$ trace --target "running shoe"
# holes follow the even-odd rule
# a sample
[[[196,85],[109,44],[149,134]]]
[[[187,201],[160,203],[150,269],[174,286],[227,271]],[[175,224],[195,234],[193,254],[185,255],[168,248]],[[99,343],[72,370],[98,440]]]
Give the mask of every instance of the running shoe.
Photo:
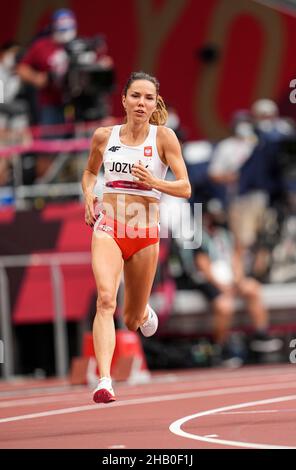
[[[282,349],[283,345],[283,341],[279,338],[274,338],[265,333],[256,333],[251,341],[249,346],[252,351],[259,353],[271,353],[276,352]]]
[[[220,364],[223,368],[224,367],[231,369],[239,368],[239,367],[243,366],[244,362],[243,357],[243,351],[241,351],[237,348],[234,348],[231,344],[227,343],[226,343],[221,347],[220,358],[221,361]]]
[[[140,329],[142,333],[145,337],[149,337],[153,335],[154,335],[157,330],[158,326],[158,318],[156,314],[152,308],[148,304],[148,318],[145,323],[143,323],[140,327]]]
[[[105,377],[104,377],[99,380],[99,383],[97,387],[94,391],[93,394],[93,398],[94,402],[99,403],[109,403],[115,401],[116,399],[112,386],[112,383],[111,378]]]

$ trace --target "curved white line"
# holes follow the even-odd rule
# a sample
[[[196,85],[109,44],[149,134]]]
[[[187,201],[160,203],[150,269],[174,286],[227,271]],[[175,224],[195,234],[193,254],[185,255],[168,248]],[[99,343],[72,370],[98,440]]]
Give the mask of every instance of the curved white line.
[[[173,433],[179,436],[196,440],[215,444],[239,447],[262,449],[295,449],[296,447],[263,444],[242,442],[238,441],[227,440],[212,438],[189,433],[182,430],[181,427],[183,424],[193,419],[199,418],[203,416],[211,415],[216,413],[253,406],[282,402],[292,400],[296,400],[296,395],[287,396],[250,402],[249,402],[223,407],[205,411],[184,417],[174,422],[170,425],[169,430]]]

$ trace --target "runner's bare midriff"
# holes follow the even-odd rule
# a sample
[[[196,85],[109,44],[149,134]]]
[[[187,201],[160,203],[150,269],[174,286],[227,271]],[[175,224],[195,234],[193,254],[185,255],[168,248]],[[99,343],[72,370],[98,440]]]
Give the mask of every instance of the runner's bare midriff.
[[[114,217],[119,222],[127,224],[132,220],[133,224],[139,227],[149,227],[157,225],[159,221],[159,201],[155,198],[137,195],[113,193],[113,194],[107,193],[103,195],[103,204],[106,215],[112,218]]]

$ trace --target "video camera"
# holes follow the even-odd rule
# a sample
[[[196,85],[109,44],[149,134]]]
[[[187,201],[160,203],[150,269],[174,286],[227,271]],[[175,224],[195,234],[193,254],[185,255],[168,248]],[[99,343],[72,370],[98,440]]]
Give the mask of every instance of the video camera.
[[[114,71],[113,67],[103,65],[97,58],[106,51],[106,43],[103,36],[96,36],[91,38],[76,38],[66,45],[65,48],[69,58],[69,66],[66,78],[65,95],[66,102],[71,103],[75,109],[76,120],[93,120],[100,119],[106,116],[109,112],[107,100],[107,95],[112,91],[115,81]]]

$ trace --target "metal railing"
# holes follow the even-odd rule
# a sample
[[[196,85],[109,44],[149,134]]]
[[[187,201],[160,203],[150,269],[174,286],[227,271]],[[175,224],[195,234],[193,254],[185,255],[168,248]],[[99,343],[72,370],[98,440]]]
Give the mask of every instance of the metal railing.
[[[56,374],[60,377],[64,377],[68,374],[69,362],[68,340],[65,311],[64,288],[64,279],[61,266],[66,265],[90,265],[91,261],[90,253],[80,252],[69,253],[20,255],[5,256],[0,257],[0,327],[4,348],[3,375],[5,379],[9,379],[13,377],[15,373],[15,363],[13,345],[13,334],[12,315],[10,303],[9,285],[9,281],[7,273],[7,268],[13,268],[35,266],[35,267],[48,266],[51,273],[51,287],[53,299],[54,311],[54,340],[55,366]]]

